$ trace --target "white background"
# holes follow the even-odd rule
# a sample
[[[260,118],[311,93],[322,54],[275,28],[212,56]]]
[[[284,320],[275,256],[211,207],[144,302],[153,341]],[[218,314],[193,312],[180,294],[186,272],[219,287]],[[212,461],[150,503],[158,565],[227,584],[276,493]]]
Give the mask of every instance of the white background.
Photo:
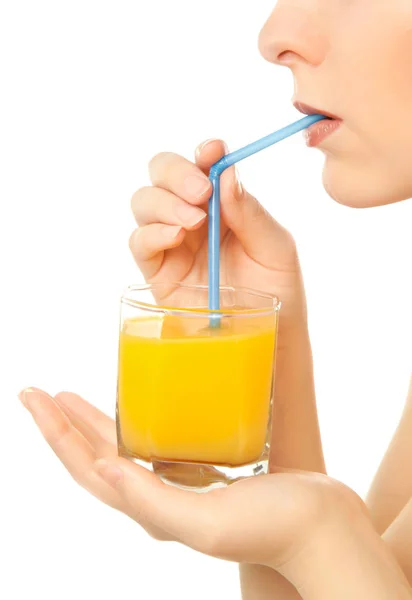
[[[209,137],[223,137],[233,150],[299,117],[290,104],[292,81],[290,74],[264,62],[257,52],[257,34],[273,6],[272,0],[242,3],[235,0],[70,1],[3,0],[0,11],[1,109],[0,145],[1,375],[0,435],[1,455],[0,543],[2,555],[0,596],[12,600],[30,597],[46,600],[127,598],[196,600],[239,597],[236,566],[205,558],[180,547],[153,542],[133,523],[95,501],[73,483],[48,448],[15,396],[23,386],[35,385],[54,393],[64,389],[78,392],[110,414],[114,414],[117,348],[118,303],[122,288],[141,279],[128,251],[128,238],[134,226],[128,203],[134,190],[148,183],[147,163],[154,153],[168,149],[192,158],[195,145]],[[320,418],[329,472],[364,496],[401,413],[409,379],[412,338],[410,259],[412,246],[410,202],[362,212],[333,204],[321,186],[322,155],[306,149],[300,135],[239,165],[245,184],[278,219],[293,232],[299,244],[308,294]]]

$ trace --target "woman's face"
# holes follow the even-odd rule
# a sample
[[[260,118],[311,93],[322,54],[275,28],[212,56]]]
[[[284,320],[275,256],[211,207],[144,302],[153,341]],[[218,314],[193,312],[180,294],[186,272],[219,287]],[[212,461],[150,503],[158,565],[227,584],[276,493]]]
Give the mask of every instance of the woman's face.
[[[261,54],[269,61],[289,67],[293,73],[295,85],[294,101],[342,119],[340,126],[324,121],[323,125],[336,130],[321,141],[317,131],[309,133],[309,143],[318,145],[326,157],[324,184],[330,195],[340,203],[355,207],[370,207],[399,201],[412,196],[412,0],[279,0],[260,35]]]

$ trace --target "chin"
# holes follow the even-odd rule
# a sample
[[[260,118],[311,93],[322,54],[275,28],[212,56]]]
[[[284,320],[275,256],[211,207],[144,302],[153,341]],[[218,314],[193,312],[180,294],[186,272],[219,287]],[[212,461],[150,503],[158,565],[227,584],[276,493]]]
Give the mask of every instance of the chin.
[[[344,160],[327,156],[323,174],[323,184],[328,195],[339,204],[352,208],[371,208],[396,203],[412,197],[412,191],[409,186],[403,185],[397,177],[390,178],[378,169],[371,169],[364,166],[346,164]]]

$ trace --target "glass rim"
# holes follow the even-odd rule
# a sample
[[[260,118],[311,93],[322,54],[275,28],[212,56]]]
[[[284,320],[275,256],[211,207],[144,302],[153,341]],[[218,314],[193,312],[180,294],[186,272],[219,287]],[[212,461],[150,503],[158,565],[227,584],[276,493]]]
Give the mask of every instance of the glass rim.
[[[241,309],[228,309],[214,310],[207,308],[188,307],[184,308],[166,304],[152,304],[131,298],[130,294],[134,292],[139,292],[152,291],[167,286],[189,290],[200,291],[208,291],[208,286],[199,284],[186,284],[170,282],[161,282],[157,283],[134,284],[127,287],[122,294],[121,299],[121,304],[125,304],[137,308],[141,308],[148,311],[178,314],[185,315],[197,315],[205,317],[214,314],[231,317],[250,316],[257,316],[278,313],[281,307],[281,303],[278,297],[269,293],[249,288],[239,287],[224,285],[220,286],[220,291],[236,293],[243,293],[255,297],[266,299],[271,301],[271,306],[261,308]]]

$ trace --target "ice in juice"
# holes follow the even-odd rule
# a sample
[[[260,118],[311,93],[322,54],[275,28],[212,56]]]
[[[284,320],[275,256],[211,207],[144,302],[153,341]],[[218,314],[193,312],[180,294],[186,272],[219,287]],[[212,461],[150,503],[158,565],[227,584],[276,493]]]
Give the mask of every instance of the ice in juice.
[[[276,335],[276,316],[224,317],[218,328],[210,328],[208,319],[197,316],[158,315],[129,319],[124,322],[120,335],[118,393],[118,422],[120,445],[127,454],[146,461],[158,460],[232,466],[246,465],[259,460],[265,449],[270,412]]]

